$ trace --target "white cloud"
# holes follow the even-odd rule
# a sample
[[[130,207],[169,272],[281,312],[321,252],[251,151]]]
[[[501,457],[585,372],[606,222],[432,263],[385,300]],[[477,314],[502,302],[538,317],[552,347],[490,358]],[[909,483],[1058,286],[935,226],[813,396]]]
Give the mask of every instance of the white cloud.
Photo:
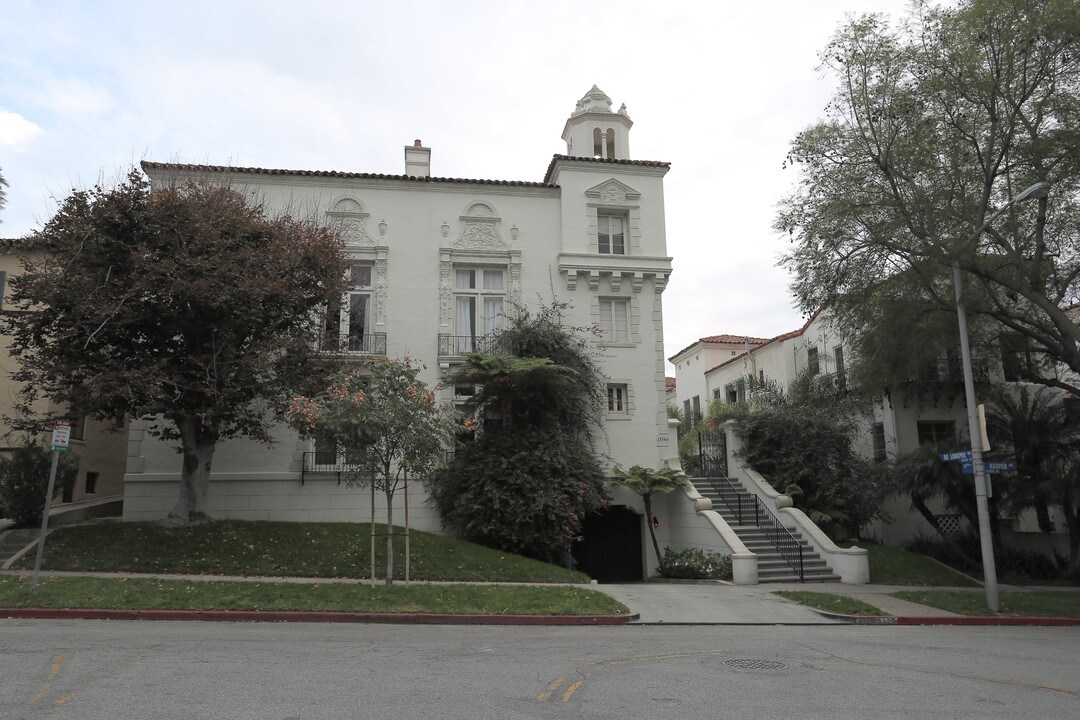
[[[39,126],[20,115],[0,108],[0,146],[9,146],[16,147],[31,140],[43,131]]]

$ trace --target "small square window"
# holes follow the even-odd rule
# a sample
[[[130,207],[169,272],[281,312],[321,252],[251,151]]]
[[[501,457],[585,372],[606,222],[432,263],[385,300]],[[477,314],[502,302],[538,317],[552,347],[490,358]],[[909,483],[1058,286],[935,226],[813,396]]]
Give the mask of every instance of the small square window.
[[[608,413],[611,415],[625,415],[629,413],[628,400],[628,389],[626,384],[611,384],[607,386],[608,404]]]

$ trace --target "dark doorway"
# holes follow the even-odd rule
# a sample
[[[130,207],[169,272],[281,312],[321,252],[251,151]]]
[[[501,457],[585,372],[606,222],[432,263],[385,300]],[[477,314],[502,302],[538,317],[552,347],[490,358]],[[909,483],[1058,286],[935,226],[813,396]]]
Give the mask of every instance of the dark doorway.
[[[604,510],[586,517],[583,524],[582,540],[573,545],[573,557],[577,568],[599,582],[624,582],[639,581],[643,580],[642,561],[642,543],[641,538],[643,517],[624,506],[610,506]]]

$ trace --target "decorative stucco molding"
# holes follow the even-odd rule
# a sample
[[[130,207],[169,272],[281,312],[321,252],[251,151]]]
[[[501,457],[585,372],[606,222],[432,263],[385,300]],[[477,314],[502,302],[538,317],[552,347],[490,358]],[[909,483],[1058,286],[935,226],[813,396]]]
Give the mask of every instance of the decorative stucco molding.
[[[585,191],[585,195],[596,203],[606,206],[636,206],[640,200],[641,193],[628,185],[616,179],[612,178]]]
[[[509,250],[510,246],[501,236],[499,229],[500,219],[491,205],[481,202],[477,202],[470,205],[460,219],[462,224],[461,233],[451,244],[451,248],[463,250],[477,250],[500,251]]]
[[[369,215],[359,201],[350,197],[343,197],[334,202],[326,213],[329,225],[339,233],[347,245],[358,246],[375,246],[376,242],[367,230],[366,223]]]

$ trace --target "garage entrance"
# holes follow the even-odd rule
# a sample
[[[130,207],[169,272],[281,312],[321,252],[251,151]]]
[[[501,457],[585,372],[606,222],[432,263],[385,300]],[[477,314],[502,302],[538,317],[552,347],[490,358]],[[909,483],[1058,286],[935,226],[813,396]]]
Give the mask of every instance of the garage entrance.
[[[574,544],[572,553],[577,568],[599,582],[624,582],[639,581],[643,580],[642,557],[642,527],[643,517],[625,506],[610,506],[603,510],[587,516],[583,523],[582,540]]]

